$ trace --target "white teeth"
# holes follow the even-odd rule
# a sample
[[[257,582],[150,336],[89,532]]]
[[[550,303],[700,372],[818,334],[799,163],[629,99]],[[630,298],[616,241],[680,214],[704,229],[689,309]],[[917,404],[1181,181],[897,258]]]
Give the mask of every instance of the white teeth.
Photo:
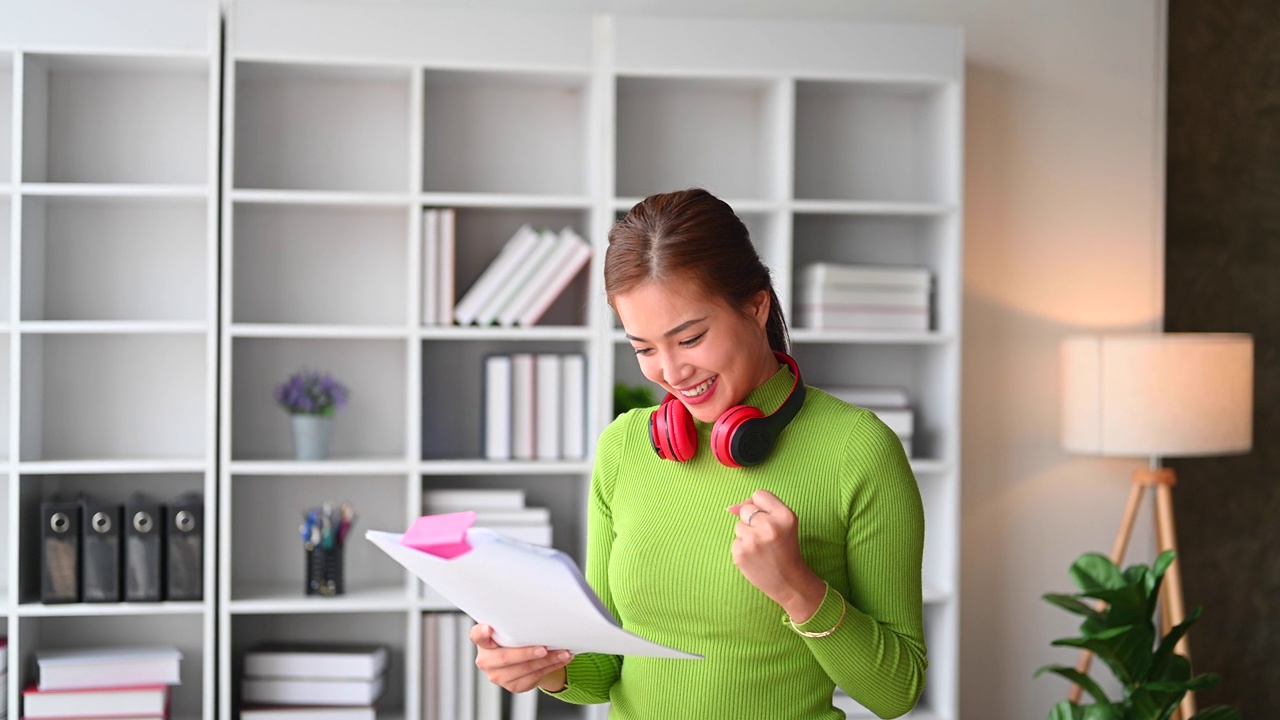
[[[702,383],[695,387],[689,390],[684,390],[680,391],[683,396],[688,397],[697,397],[702,395],[708,390],[715,379],[716,376],[713,376]]]

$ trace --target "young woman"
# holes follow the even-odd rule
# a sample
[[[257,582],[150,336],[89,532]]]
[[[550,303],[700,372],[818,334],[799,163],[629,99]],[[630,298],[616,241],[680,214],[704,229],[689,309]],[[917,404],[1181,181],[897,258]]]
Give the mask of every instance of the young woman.
[[[922,624],[921,569],[924,525],[920,494],[899,438],[871,413],[802,384],[800,369],[787,354],[786,324],[770,279],[742,223],[727,204],[701,189],[647,197],[612,229],[605,264],[605,288],[645,376],[669,393],[661,407],[629,411],[610,424],[599,438],[591,483],[586,578],[623,627],[648,639],[705,656],[701,661],[550,652],[544,647],[499,648],[486,625],[472,630],[479,665],[492,681],[516,693],[538,688],[571,703],[611,703],[611,717],[621,720],[824,720],[844,717],[830,702],[836,685],[881,717],[898,717],[913,708],[923,688],[927,663]]]

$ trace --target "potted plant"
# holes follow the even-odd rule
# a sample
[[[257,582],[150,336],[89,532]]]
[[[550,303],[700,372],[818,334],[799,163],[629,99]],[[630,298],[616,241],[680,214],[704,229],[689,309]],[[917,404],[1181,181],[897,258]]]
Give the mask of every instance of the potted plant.
[[[331,433],[332,418],[337,411],[345,407],[348,397],[347,387],[327,373],[305,369],[294,373],[283,383],[276,387],[274,395],[277,403],[290,414],[296,460],[317,460],[327,457]]]
[[[1112,700],[1090,676],[1072,667],[1051,664],[1038,669],[1035,677],[1052,672],[1080,685],[1095,701],[1090,704],[1076,704],[1064,699],[1052,708],[1047,720],[1168,720],[1188,692],[1215,687],[1221,678],[1212,674],[1192,675],[1188,658],[1173,652],[1176,644],[1200,616],[1202,608],[1196,607],[1182,623],[1172,628],[1162,639],[1157,635],[1154,619],[1162,578],[1174,560],[1175,552],[1167,549],[1150,568],[1139,563],[1122,571],[1108,557],[1097,553],[1086,553],[1074,562],[1069,573],[1082,592],[1074,594],[1044,594],[1045,601],[1085,618],[1080,626],[1081,636],[1054,640],[1052,645],[1089,649],[1113,672],[1122,686],[1123,698]],[[1233,707],[1219,705],[1199,711],[1191,720],[1241,720],[1241,714]],[[1097,609],[1083,601],[1083,597],[1102,601],[1105,605]]]

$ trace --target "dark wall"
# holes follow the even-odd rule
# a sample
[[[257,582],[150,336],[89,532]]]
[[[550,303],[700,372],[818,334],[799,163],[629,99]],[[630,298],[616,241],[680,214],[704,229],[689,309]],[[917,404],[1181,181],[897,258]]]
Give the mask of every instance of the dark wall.
[[[1179,480],[1174,492],[1178,539],[1188,608],[1203,604],[1206,611],[1189,637],[1194,671],[1222,674],[1220,687],[1198,694],[1199,706],[1220,702],[1237,705],[1247,719],[1280,718],[1280,0],[1169,0],[1165,328],[1168,332],[1251,332],[1255,339],[1254,450],[1243,456],[1170,460]]]

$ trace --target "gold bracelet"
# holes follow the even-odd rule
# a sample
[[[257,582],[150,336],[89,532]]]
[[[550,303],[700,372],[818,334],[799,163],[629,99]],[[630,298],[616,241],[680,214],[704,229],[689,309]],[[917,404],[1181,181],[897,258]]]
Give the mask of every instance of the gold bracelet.
[[[809,632],[799,629],[796,625],[790,618],[788,614],[784,614],[784,621],[797,633],[805,637],[814,638],[820,638],[828,636],[834,633],[842,624],[847,612],[847,604],[842,595],[828,584],[827,589],[835,593],[840,599],[842,611],[840,617],[835,624],[828,630],[820,632]]]

